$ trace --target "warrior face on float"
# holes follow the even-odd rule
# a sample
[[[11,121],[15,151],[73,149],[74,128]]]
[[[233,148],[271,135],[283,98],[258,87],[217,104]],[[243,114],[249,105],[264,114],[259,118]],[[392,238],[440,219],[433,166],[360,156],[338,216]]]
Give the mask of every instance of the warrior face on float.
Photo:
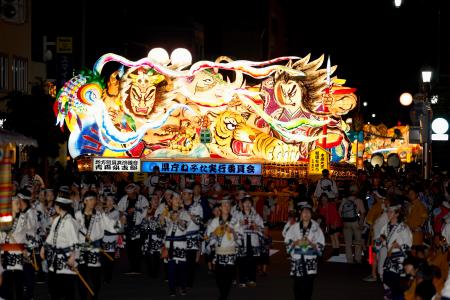
[[[124,104],[124,108],[127,113],[138,117],[145,118],[153,112],[158,102],[162,99],[162,95],[165,91],[164,87],[167,83],[164,76],[155,72],[153,69],[141,67],[137,68],[130,68],[124,76],[121,83],[122,103]]]
[[[274,95],[278,105],[291,112],[296,112],[300,109],[303,98],[306,93],[306,89],[303,84],[298,78],[292,77],[285,73],[278,75],[275,79],[274,91]]]

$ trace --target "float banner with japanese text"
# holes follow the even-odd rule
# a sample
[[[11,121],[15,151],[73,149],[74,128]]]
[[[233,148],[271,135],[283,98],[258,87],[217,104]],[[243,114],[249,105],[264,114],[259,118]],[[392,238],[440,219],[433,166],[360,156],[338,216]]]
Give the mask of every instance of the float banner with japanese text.
[[[140,172],[140,159],[122,158],[93,158],[93,171],[102,172]]]
[[[152,172],[155,166],[159,167],[160,173],[168,173],[191,174],[210,174],[233,175],[262,175],[262,164],[237,164],[215,163],[189,162],[166,162],[144,161],[142,164],[142,172]]]

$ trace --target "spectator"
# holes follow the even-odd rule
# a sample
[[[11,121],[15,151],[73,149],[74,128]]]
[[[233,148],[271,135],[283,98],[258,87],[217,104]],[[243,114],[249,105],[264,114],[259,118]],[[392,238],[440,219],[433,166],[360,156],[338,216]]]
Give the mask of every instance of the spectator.
[[[361,228],[360,223],[360,219],[363,219],[365,214],[365,209],[362,200],[357,197],[359,192],[357,184],[352,184],[350,188],[350,195],[351,196],[344,198],[339,208],[339,212],[344,225],[343,226],[344,237],[345,243],[345,247],[347,262],[352,263],[355,261],[361,264],[362,247]],[[352,252],[353,238],[354,237],[355,250],[354,257]]]
[[[433,230],[435,234],[439,234],[441,233],[444,226],[443,218],[450,212],[450,203],[447,202],[449,201],[442,201],[439,207],[435,208],[433,211],[434,218],[433,219]]]
[[[408,196],[410,203],[405,223],[409,226],[413,234],[413,245],[422,245],[424,240],[424,234],[422,228],[426,221],[428,217],[428,212],[424,204],[420,201],[419,196],[419,191],[417,187],[410,187],[408,192]]]
[[[320,198],[320,200],[318,212],[320,216],[323,223],[322,228],[326,228],[325,229],[324,233],[329,235],[331,240],[332,248],[332,256],[338,256],[340,251],[339,248],[339,234],[342,229],[342,224],[341,219],[339,215],[338,210],[334,201],[329,201],[327,194],[323,193]]]
[[[326,193],[329,199],[333,199],[337,197],[338,195],[338,191],[337,186],[335,181],[329,177],[329,170],[325,169],[322,172],[322,177],[317,183],[316,188],[314,194],[314,198],[317,200],[324,193]]]

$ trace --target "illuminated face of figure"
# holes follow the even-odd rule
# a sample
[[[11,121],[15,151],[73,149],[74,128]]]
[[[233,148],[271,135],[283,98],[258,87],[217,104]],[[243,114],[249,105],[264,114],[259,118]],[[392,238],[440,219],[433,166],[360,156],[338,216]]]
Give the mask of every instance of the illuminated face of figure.
[[[297,81],[291,79],[286,80],[278,80],[275,84],[275,97],[280,106],[284,107],[290,110],[295,110],[299,107],[302,100],[302,89]]]
[[[139,72],[137,76],[133,79],[134,83],[131,87],[130,93],[130,97],[131,105],[133,113],[137,115],[144,116],[148,115],[152,109],[155,101],[156,95],[156,88],[154,85],[150,85],[150,79],[148,75],[143,72]]]
[[[217,79],[212,73],[205,71],[204,71],[197,74],[196,75],[193,82],[194,86],[194,94],[210,91],[219,81],[217,76]]]
[[[164,76],[157,73],[152,69],[140,67],[141,68],[133,68],[128,70],[121,82],[122,97],[125,101],[125,105],[130,112],[136,116],[143,117],[147,116],[152,112],[159,93],[158,84],[165,80]]]

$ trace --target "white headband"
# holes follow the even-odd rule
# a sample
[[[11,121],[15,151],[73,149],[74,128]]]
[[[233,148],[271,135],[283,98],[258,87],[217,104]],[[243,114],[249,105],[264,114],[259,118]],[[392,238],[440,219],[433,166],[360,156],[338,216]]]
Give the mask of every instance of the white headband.
[[[21,193],[18,193],[17,196],[18,197],[24,200],[31,200],[31,197],[30,196],[26,196]]]
[[[57,197],[55,201],[63,204],[72,204],[72,200],[67,198],[61,197]]]

